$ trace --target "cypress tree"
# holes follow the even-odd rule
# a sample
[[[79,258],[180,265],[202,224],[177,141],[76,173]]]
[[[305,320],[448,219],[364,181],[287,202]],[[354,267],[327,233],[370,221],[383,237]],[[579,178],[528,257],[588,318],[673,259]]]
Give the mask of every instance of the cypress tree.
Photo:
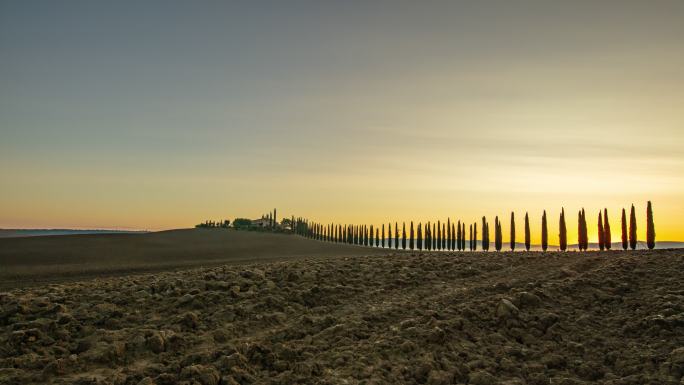
[[[422,251],[423,246],[422,241],[422,227],[421,223],[418,223],[417,230],[417,247],[419,251]]]
[[[481,240],[482,250],[485,251],[486,251],[486,242],[487,230],[486,219],[484,216],[482,219],[482,228],[481,226],[482,231]]]
[[[621,224],[621,236],[622,246],[623,250],[627,250],[628,246],[627,224],[626,219],[626,212],[624,208],[622,209]]]
[[[380,229],[376,228],[375,245],[377,247],[381,246],[380,245],[380,241],[379,230]]]
[[[437,235],[437,231],[436,233],[435,228],[436,225],[433,222],[432,227],[431,234],[432,234],[431,238],[432,244],[432,250],[437,250],[437,243],[438,239],[436,235]]]
[[[451,232],[452,236],[451,243],[451,250],[455,251],[456,249],[456,244],[455,227],[455,223],[451,223]]]
[[[382,248],[385,248],[385,226],[383,222],[382,229],[382,238],[381,242]]]
[[[369,238],[370,236],[369,242],[371,247],[373,246],[374,242],[374,230],[373,225],[370,225],[370,231]]]
[[[604,249],[604,232],[602,218],[602,214],[600,210],[599,209],[598,224],[598,245],[600,250],[603,251]]]
[[[403,222],[402,233],[402,249],[405,250],[406,248],[406,229],[405,222]]]
[[[441,250],[441,238],[442,238],[440,221],[438,221],[437,224],[437,245],[436,249],[439,250]]]
[[[498,215],[495,218],[495,248],[497,252],[501,251],[502,247],[502,234],[501,223],[498,219]]]
[[[473,251],[473,228],[472,224],[470,224],[469,229],[469,251]]]
[[[474,251],[477,250],[477,223],[476,221],[473,225],[473,249]]]
[[[428,251],[432,250],[431,249],[430,244],[430,226],[429,222],[426,222],[425,227],[425,233],[424,237],[425,239],[424,244],[424,248]]]
[[[525,246],[526,252],[530,250],[531,243],[530,236],[530,228],[528,214],[526,211],[525,218],[525,224],[524,228],[525,234]]]
[[[647,247],[650,249],[654,249],[655,245],[655,239],[656,235],[654,225],[654,221],[651,201],[648,201],[647,206]]]
[[[450,218],[448,218],[447,225],[447,245],[446,249],[449,250],[451,250],[451,244],[452,238],[451,225]]]
[[[612,241],[611,232],[608,215],[607,210],[607,208],[604,208],[604,213],[603,217],[604,223],[603,229],[604,227],[604,245],[606,249],[606,250],[610,250],[612,245]]]
[[[457,250],[460,251],[461,251],[461,225],[460,220],[458,220],[457,227],[456,240],[457,246]]]
[[[392,247],[392,230],[391,223],[388,223],[388,248],[391,249]]]
[[[410,250],[414,250],[414,230],[413,221],[411,221],[410,224],[410,231],[409,246]]]
[[[516,250],[515,249],[515,225],[514,212],[511,212],[511,220],[510,239],[510,246],[512,251]]]
[[[546,251],[548,247],[548,235],[547,222],[547,218],[545,210],[543,211],[542,220],[542,234],[541,232],[542,251]]]
[[[461,236],[462,248],[464,252],[465,250],[465,241],[466,243],[465,236],[466,227],[464,222],[462,225],[462,238]]]
[[[559,239],[560,247],[561,251],[566,251],[567,249],[567,232],[564,212],[564,208],[563,207],[560,215],[559,226]]]
[[[442,223],[442,241],[441,239],[442,245],[442,250],[446,250],[446,230],[445,225],[446,224]]]
[[[629,248],[636,251],[637,243],[637,228],[636,213],[634,210],[634,205],[632,205],[632,209],[629,213]]]
[[[398,249],[399,247],[399,235],[398,224],[399,223],[395,222],[395,249]]]

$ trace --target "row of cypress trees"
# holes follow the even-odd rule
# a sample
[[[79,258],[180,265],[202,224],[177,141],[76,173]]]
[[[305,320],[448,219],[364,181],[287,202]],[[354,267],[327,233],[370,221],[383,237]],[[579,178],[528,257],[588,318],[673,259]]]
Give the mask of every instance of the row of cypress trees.
[[[363,225],[322,224],[292,217],[293,233],[310,238],[325,241],[375,247],[402,249],[466,251],[466,225],[459,220],[454,224],[449,218],[446,223],[419,223],[414,229],[414,222],[410,221],[408,237],[405,221],[402,225],[400,237],[399,223],[395,221],[393,234],[391,222],[387,224],[387,234],[384,223],[381,228]],[[637,245],[635,208],[632,204],[629,225],[627,224],[625,208],[622,209],[621,226],[622,248],[635,250]],[[598,213],[598,246],[600,250],[611,250],[611,231],[607,208]],[[582,251],[587,251],[589,244],[587,234],[588,230],[585,209],[578,211],[578,248]],[[652,250],[655,246],[655,233],[651,202],[647,203],[647,247]],[[567,229],[564,208],[562,208],[559,219],[559,247],[561,251],[567,251]],[[482,236],[481,243],[483,251],[490,251],[490,232],[487,218],[482,216]],[[495,216],[494,247],[497,252],[502,250],[502,222]],[[477,250],[477,222],[469,224],[468,239],[468,250],[473,251]],[[542,215],[541,246],[543,251],[548,250],[548,240],[547,215],[545,209]],[[524,227],[524,247],[528,252],[531,247],[531,242],[529,217],[526,212]],[[510,222],[510,250],[515,251],[516,237],[515,214],[511,211]]]

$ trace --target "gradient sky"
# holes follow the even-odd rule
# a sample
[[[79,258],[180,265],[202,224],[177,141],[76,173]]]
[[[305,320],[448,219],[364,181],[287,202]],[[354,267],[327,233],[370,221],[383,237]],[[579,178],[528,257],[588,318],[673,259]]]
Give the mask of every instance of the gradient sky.
[[[653,200],[658,240],[684,240],[684,1],[244,1],[0,1],[0,228],[110,228],[161,229],[190,226],[207,218],[256,217],[276,206],[283,215],[295,214],[321,221],[367,223],[454,218],[469,221],[502,215],[506,234],[511,209],[517,214],[520,234],[525,210],[531,214],[534,242],[538,242],[541,210],[548,210],[552,244],[561,206],[568,212],[569,241],[576,241],[576,210],[586,207],[592,232],[599,208],[608,207],[615,235],[619,228],[619,209],[635,203],[643,239],[646,200]]]

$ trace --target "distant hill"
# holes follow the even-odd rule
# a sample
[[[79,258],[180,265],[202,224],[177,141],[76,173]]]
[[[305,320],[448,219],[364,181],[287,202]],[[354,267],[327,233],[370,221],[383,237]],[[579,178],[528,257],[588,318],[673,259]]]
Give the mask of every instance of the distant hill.
[[[142,233],[146,233],[147,231],[110,230],[102,229],[82,230],[68,229],[0,229],[0,238],[15,238],[24,237],[47,236],[69,235],[88,234],[117,234]]]

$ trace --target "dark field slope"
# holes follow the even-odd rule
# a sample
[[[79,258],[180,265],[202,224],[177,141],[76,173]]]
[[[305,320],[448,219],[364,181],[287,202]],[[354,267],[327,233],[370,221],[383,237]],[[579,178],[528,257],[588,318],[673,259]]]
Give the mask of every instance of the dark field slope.
[[[326,243],[288,235],[215,229],[185,229],[143,234],[99,234],[0,239],[0,287],[9,288],[37,283],[58,282],[107,275],[114,275],[146,271],[158,271],[178,268],[221,264],[270,261],[304,257],[318,257],[366,255],[382,251],[341,244]]]

